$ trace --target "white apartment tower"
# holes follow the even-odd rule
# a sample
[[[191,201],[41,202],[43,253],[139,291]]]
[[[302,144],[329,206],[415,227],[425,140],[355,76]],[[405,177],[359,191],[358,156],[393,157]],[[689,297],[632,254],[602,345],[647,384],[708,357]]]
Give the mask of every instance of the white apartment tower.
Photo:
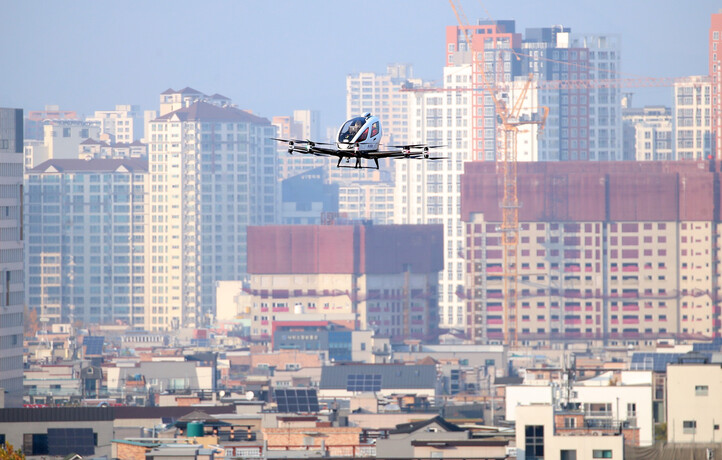
[[[711,86],[709,76],[694,76],[674,83],[674,104],[673,117],[674,137],[677,159],[682,160],[695,160],[706,159],[712,154],[711,99]]]
[[[97,124],[100,128],[101,133],[106,134],[110,137],[110,141],[114,143],[131,143],[135,140],[140,140],[144,134],[144,114],[138,105],[116,105],[115,110],[101,111],[96,111],[92,117],[87,117],[85,121]]]
[[[23,182],[23,109],[0,108],[0,216],[0,294],[0,389],[5,392],[5,407],[21,407],[23,400],[23,333],[24,281],[22,208]]]
[[[444,270],[439,276],[439,310],[440,326],[447,328],[462,328],[466,318],[464,300],[456,294],[465,283],[465,262],[462,256],[464,248],[463,229],[460,217],[460,181],[464,162],[472,160],[471,122],[472,99],[472,65],[458,65],[444,67],[444,89],[458,88],[462,91],[416,92],[411,99],[409,110],[410,135],[415,139],[434,145],[445,145],[444,154],[448,159],[436,161],[397,160],[395,171],[394,223],[399,224],[444,224]]]
[[[31,169],[47,160],[60,159],[77,159],[79,148],[82,142],[90,138],[98,139],[100,135],[100,129],[97,123],[75,120],[50,120],[43,125],[43,141],[29,140],[25,142],[24,154],[25,158],[25,169]]]
[[[410,102],[408,93],[400,92],[405,85],[420,86],[424,83],[419,79],[414,79],[411,64],[394,64],[387,66],[387,73],[382,75],[370,72],[364,72],[354,75],[348,75],[346,81],[347,92],[346,115],[348,119],[369,112],[379,117],[382,123],[383,129],[382,145],[391,142],[396,145],[401,145],[407,143],[415,143],[419,139],[414,139],[410,131],[408,111]]]
[[[675,160],[675,152],[672,140],[672,118],[670,108],[662,106],[647,106],[643,108],[629,108],[623,109],[624,155],[626,160],[643,161],[668,161]]]
[[[622,136],[621,87],[613,85],[608,88],[598,85],[592,87],[589,91],[588,110],[589,114],[589,160],[594,161],[606,161],[623,160]],[[573,48],[587,48],[589,59],[588,69],[588,79],[595,80],[617,79],[620,71],[620,61],[621,39],[618,35],[590,35],[574,36],[572,43]],[[562,72],[560,80],[566,80],[569,76]]]
[[[185,326],[199,326],[211,319],[217,281],[242,279],[246,270],[246,226],[276,223],[279,198],[277,177],[278,173],[278,160],[274,143],[275,129],[268,120],[234,108],[229,104],[217,105],[199,100],[191,103],[164,114],[151,123],[149,140],[150,208],[149,268],[150,286],[150,330],[162,330]]]
[[[320,112],[316,110],[294,110],[293,115],[293,121],[298,124],[300,130],[297,134],[299,139],[309,139],[313,140],[320,139],[320,135],[321,131],[320,126]]]
[[[309,139],[315,141],[326,141],[330,139],[321,139],[320,112],[315,110],[294,110],[292,117],[282,116],[273,117],[272,124],[278,129],[279,137],[286,139]],[[279,171],[281,180],[289,178],[320,166],[327,167],[331,166],[331,161],[328,157],[320,156],[299,154],[291,155],[287,153],[287,145],[279,141],[276,146],[280,163]]]

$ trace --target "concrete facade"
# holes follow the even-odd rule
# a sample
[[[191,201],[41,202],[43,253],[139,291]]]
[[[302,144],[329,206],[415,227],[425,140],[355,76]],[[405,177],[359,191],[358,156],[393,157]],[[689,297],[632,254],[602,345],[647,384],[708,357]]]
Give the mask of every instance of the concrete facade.
[[[706,160],[712,155],[711,92],[713,87],[708,76],[695,76],[674,83],[674,98],[673,119],[674,139],[677,160]]]
[[[597,166],[569,163],[551,168],[545,163],[520,163],[519,168],[519,201],[524,203],[519,214],[519,298],[515,311],[503,312],[503,256],[499,226],[502,219],[498,204],[501,196],[501,185],[493,168],[482,163],[469,164],[462,185],[462,218],[466,223],[468,279],[466,295],[474,311],[467,334],[481,342],[503,340],[504,329],[517,331],[520,340],[539,340],[584,338],[631,344],[664,336],[713,337],[719,334],[719,320],[715,314],[714,293],[717,289],[714,264],[718,250],[713,233],[719,224],[714,205],[719,200],[713,184],[719,174],[709,162],[625,163],[615,162]]]
[[[667,440],[672,443],[719,443],[722,439],[722,433],[720,429],[722,409],[722,366],[718,364],[702,364],[682,363],[667,365]]]
[[[624,459],[624,439],[621,434],[597,435],[567,435],[557,432],[554,421],[554,411],[551,405],[540,404],[536,405],[518,406],[516,410],[516,458],[522,459],[539,458],[559,458],[563,460],[589,460],[601,458]]]
[[[87,324],[106,324],[118,321],[132,326],[147,327],[150,323],[146,316],[147,258],[146,251],[148,170],[147,161],[138,159],[116,160],[93,159],[89,160],[51,160],[27,171],[26,206],[25,216],[28,238],[26,287],[28,308],[37,310],[39,318],[55,323],[80,321]]]
[[[23,197],[23,109],[0,108],[0,270],[2,277],[0,284],[0,388],[7,392],[4,398],[4,406],[17,407],[22,404],[23,382],[23,332],[24,296],[24,228],[22,219]]]
[[[246,272],[246,226],[271,224],[277,221],[280,204],[277,170],[278,160],[274,144],[275,129],[268,120],[226,105],[216,105],[189,97],[188,102],[196,101],[165,114],[166,108],[174,108],[183,101],[175,101],[182,93],[164,94],[172,101],[162,103],[161,116],[152,122],[149,142],[150,200],[150,263],[152,268],[150,291],[150,330],[160,330],[205,324],[213,317],[216,281],[242,279]]]
[[[441,267],[441,227],[430,225],[417,226],[330,225],[326,226],[297,226],[249,227],[249,265],[250,281],[241,309],[251,312],[253,317],[252,336],[270,338],[274,314],[295,312],[297,304],[302,312],[327,315],[330,321],[336,315],[355,314],[360,328],[373,330],[378,335],[400,341],[407,338],[422,338],[434,336],[438,321],[436,289],[438,272]]]

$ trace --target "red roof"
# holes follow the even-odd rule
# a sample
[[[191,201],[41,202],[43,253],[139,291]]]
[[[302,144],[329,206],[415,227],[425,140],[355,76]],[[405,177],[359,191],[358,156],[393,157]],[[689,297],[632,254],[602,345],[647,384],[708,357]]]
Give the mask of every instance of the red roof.
[[[720,180],[718,171],[713,170],[713,165],[706,161],[682,161],[676,162],[528,162],[518,163],[518,178],[519,220],[523,222],[580,221],[667,221],[688,220],[707,221],[719,219],[718,213],[720,196],[715,195],[715,183]],[[502,220],[500,205],[503,195],[503,179],[492,162],[468,162],[462,177],[462,219],[469,222],[471,213],[485,213],[485,221],[498,222]]]
[[[443,268],[443,227],[439,225],[384,225],[378,226],[348,225],[313,226],[290,226],[278,226],[248,227],[248,272],[254,274],[364,274],[378,274],[401,273],[407,268],[413,273],[427,273],[439,271]]]

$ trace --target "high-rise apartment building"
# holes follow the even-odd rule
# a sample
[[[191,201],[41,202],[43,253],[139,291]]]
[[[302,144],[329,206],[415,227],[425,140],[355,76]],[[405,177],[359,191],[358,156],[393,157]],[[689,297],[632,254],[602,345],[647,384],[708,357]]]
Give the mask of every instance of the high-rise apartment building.
[[[100,129],[97,124],[78,120],[53,120],[44,122],[43,129],[44,135],[42,141],[34,140],[26,141],[24,150],[25,160],[25,169],[31,169],[43,162],[53,159],[74,159],[78,158],[79,147],[81,143],[89,138],[98,139],[100,135]]]
[[[483,343],[517,339],[521,343],[546,342],[557,340],[596,340],[611,344],[637,344],[662,337],[694,339],[707,339],[720,336],[720,320],[715,300],[719,291],[719,242],[714,236],[719,229],[719,194],[715,187],[720,175],[709,162],[519,163],[519,201],[524,203],[519,212],[518,277],[518,300],[513,311],[504,312],[503,249],[499,228],[502,218],[498,203],[502,194],[501,182],[492,164],[468,163],[462,179],[462,218],[466,225],[466,259],[468,267],[465,295],[469,314],[467,333],[470,339]]]
[[[137,140],[130,143],[109,143],[92,139],[87,139],[80,144],[78,154],[78,159],[121,159],[130,158],[147,159],[147,145]]]
[[[672,137],[673,132],[671,111],[668,107],[660,106],[647,106],[643,108],[625,108],[622,113],[623,123],[623,155],[625,159],[633,161],[666,161],[675,160],[675,152]]]
[[[46,161],[26,172],[25,215],[27,234],[27,274],[26,279],[28,308],[36,310],[40,319],[55,323],[113,324],[118,322],[137,327],[146,327],[146,286],[147,278],[146,233],[148,222],[147,184],[148,176],[147,159],[62,159]]]
[[[169,113],[182,108],[190,106],[196,102],[203,101],[221,107],[231,106],[232,101],[228,98],[219,94],[215,94],[210,96],[189,87],[179,90],[173,90],[172,87],[160,94],[160,103],[159,116],[163,116]]]
[[[532,160],[550,161],[589,160],[590,87],[582,83],[589,79],[590,65],[590,50],[571,45],[571,29],[558,26],[549,28],[539,28],[527,29],[522,46],[521,58],[523,65],[522,75],[532,75],[535,81],[531,86],[530,91],[537,92],[536,97],[532,94],[534,108],[547,107],[549,111],[545,124],[543,133],[536,142],[539,153],[538,158],[528,158]],[[537,89],[537,82],[549,82],[557,82]],[[562,81],[572,81],[576,84],[564,85]],[[522,155],[517,155],[520,161],[528,160]]]
[[[622,127],[621,104],[621,88],[617,85],[593,85],[588,91],[588,101],[589,127],[588,131],[589,161],[607,161],[622,160]],[[584,79],[584,75],[588,75],[589,80],[617,79],[620,71],[620,63],[621,37],[611,34],[609,35],[579,35],[572,38],[571,47],[582,50],[588,50],[588,69],[582,61],[576,66],[571,66],[568,75],[569,79],[574,80],[575,73],[579,75],[579,79]],[[578,103],[579,107],[585,107],[580,98],[586,95],[580,92]],[[560,74],[560,80],[566,80],[564,72]],[[570,118],[570,132],[574,127]]]
[[[272,124],[278,129],[278,138],[289,139],[297,139],[310,140],[318,142],[325,142],[329,140],[321,138],[320,121],[320,112],[313,110],[295,110],[292,116],[277,116],[272,118]],[[278,142],[276,146],[279,157],[279,171],[281,179],[286,179],[319,167],[329,167],[333,161],[327,157],[301,154],[291,155],[287,153],[287,144]]]
[[[674,83],[674,107],[673,118],[674,138],[677,160],[696,160],[707,159],[712,153],[711,94],[712,87],[708,76],[694,76]]]
[[[76,111],[72,111],[60,110],[59,106],[55,105],[46,105],[44,110],[32,111],[27,111],[26,114],[24,130],[24,141],[33,140],[43,140],[44,135],[43,128],[45,122],[52,120],[78,120],[78,116]]]
[[[722,57],[722,9],[717,13],[711,15],[711,26],[709,32],[709,71],[712,93],[712,154],[718,159],[722,159]]]
[[[312,139],[310,140],[320,139],[321,134],[320,117],[320,112],[317,110],[294,110],[293,117],[294,122],[297,123],[299,130],[297,138],[302,139]]]
[[[0,208],[0,291],[0,389],[5,392],[4,399],[6,407],[18,407],[22,406],[23,390],[23,348],[24,264],[23,260],[24,246],[24,236],[22,219],[23,171],[23,109],[0,108],[0,196],[2,200]]]
[[[378,117],[381,121],[383,130],[382,143],[386,145],[390,143],[397,145],[417,142],[411,135],[408,113],[410,106],[408,93],[400,92],[406,86],[414,86],[418,87],[424,84],[422,80],[413,78],[413,68],[408,64],[395,64],[387,66],[386,74],[378,74],[371,72],[363,72],[353,75],[348,75],[346,79],[346,115],[347,119],[369,112]]]
[[[472,94],[468,89],[472,88],[473,76],[471,64],[448,65],[444,70],[444,89],[458,88],[462,91],[430,92],[415,92],[410,111],[411,136],[433,145],[445,145],[444,154],[449,159],[433,161],[397,160],[395,171],[394,222],[398,224],[444,224],[444,269],[439,276],[439,314],[440,326],[448,328],[462,328],[465,321],[465,303],[456,293],[464,285],[465,263],[463,256],[464,243],[460,215],[460,176],[463,171],[463,163],[472,159],[472,129],[471,125],[472,103]]]
[[[111,142],[118,143],[131,143],[144,137],[144,114],[138,105],[116,105],[115,110],[101,111],[96,111],[92,117],[86,117],[86,121],[97,124],[100,128],[100,132],[108,135]]]
[[[216,281],[242,279],[246,271],[246,226],[276,223],[279,212],[278,158],[274,141],[275,129],[268,120],[234,108],[224,99],[217,105],[200,100],[197,92],[187,97],[179,93],[161,95],[161,116],[151,123],[149,141],[150,207],[149,265],[150,287],[149,298],[150,329],[157,330],[205,324],[210,318],[214,304]]]
[[[366,181],[361,180],[357,181],[342,182],[338,188],[338,211],[347,218],[354,220],[370,220],[377,224],[385,225],[394,223],[394,204],[395,188],[393,183],[388,180],[372,180]]]
[[[521,61],[515,51],[521,49],[522,35],[515,32],[515,21],[511,20],[501,21],[479,21],[478,25],[458,26],[446,26],[446,65],[455,67],[471,65],[471,83],[473,88],[491,88],[511,83],[516,76],[520,75]],[[479,94],[470,97],[471,109],[467,115],[471,122],[470,126],[472,138],[471,147],[474,160],[494,161],[496,157],[496,129],[495,104],[489,93]],[[456,77],[452,74],[445,75],[445,80]],[[454,97],[452,92],[447,97]]]
[[[277,315],[304,312],[327,320],[351,318],[360,330],[374,330],[378,336],[391,338],[400,342],[407,339],[434,339],[438,328],[436,288],[438,273],[442,266],[441,243],[443,236],[439,225],[347,225],[339,224],[315,226],[273,226],[249,228],[249,286],[239,297],[240,310],[251,319],[251,336],[264,340],[272,337]]]

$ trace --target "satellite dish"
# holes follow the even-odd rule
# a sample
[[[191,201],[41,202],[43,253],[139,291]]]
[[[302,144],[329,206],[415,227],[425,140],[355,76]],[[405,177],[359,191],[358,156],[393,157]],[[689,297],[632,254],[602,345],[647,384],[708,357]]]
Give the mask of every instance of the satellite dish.
[[[222,389],[219,393],[220,398],[221,397],[224,397],[226,394],[227,393],[223,390]]]
[[[245,399],[248,401],[250,401],[254,399],[255,395],[253,391],[247,391],[245,394]]]

